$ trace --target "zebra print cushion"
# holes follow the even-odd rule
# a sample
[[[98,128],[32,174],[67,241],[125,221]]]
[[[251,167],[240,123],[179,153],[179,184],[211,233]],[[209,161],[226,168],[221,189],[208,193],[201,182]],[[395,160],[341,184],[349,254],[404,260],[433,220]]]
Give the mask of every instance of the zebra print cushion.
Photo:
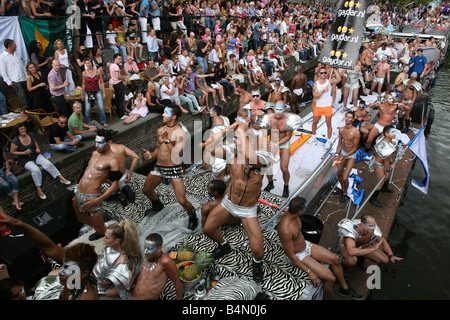
[[[244,278],[245,277],[239,277],[233,276],[220,279],[216,285],[208,292],[204,298],[204,300],[253,300],[261,290],[260,286],[254,282]]]
[[[194,232],[187,229],[187,215],[177,202],[172,186],[161,183],[156,189],[160,199],[168,209],[163,216],[159,214],[151,218],[144,216],[145,210],[151,207],[151,202],[141,191],[146,177],[137,173],[133,173],[130,185],[136,196],[135,202],[123,207],[118,200],[113,197],[102,203],[110,215],[109,219],[117,220],[128,219],[134,220],[138,226],[140,241],[151,232],[161,232],[166,246],[162,245],[164,252],[177,251],[185,238],[193,245],[196,251],[207,250],[211,252],[217,246],[212,240],[203,235],[200,225]],[[309,278],[306,273],[286,261],[284,251],[275,228],[278,220],[270,221],[277,211],[269,206],[259,204],[261,210],[258,216],[263,230],[264,244],[264,261],[263,265],[264,281],[260,289],[272,299],[277,300],[298,300],[306,287]],[[241,225],[225,225],[218,228],[225,238],[229,239],[233,251],[215,262],[208,270],[209,275],[219,275],[223,279],[236,277],[240,279],[239,286],[245,283],[251,283],[246,289],[241,291],[237,285],[235,294],[227,293],[227,298],[219,290],[225,285],[217,287],[217,294],[223,299],[231,299],[243,297],[250,299],[258,293],[256,289],[257,284],[252,281],[252,267],[251,262],[252,256],[248,242],[248,238]],[[200,209],[202,204],[211,200],[208,195],[207,184],[215,178],[210,172],[185,179],[186,195],[196,208],[198,217],[200,214]],[[174,283],[170,279],[159,297],[164,300],[177,300]],[[262,192],[260,198],[278,205],[282,205],[283,199],[269,193]],[[179,233],[178,238],[174,237],[169,238],[170,230],[163,230],[172,224]],[[193,293],[189,292],[184,294],[184,299],[193,299]],[[251,287],[251,293],[246,291]]]

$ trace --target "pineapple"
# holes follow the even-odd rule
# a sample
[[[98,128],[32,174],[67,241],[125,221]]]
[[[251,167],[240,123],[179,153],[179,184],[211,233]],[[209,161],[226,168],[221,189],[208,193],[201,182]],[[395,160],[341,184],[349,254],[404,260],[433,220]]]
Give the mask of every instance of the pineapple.
[[[181,249],[177,254],[177,259],[179,263],[181,263],[187,261],[193,261],[195,256],[195,253],[192,251],[193,249],[192,245],[189,244],[186,238],[183,242]]]
[[[184,280],[189,281],[194,280],[199,277],[203,269],[204,272],[208,266],[213,262],[213,259],[211,258],[211,254],[205,251],[202,251],[195,255],[195,258],[194,263],[188,266],[183,270],[182,275],[184,279]]]

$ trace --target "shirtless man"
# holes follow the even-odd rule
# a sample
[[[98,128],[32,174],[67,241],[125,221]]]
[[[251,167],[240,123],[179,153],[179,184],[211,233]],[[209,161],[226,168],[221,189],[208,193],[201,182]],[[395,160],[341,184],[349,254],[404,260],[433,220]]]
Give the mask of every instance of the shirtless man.
[[[210,135],[206,141],[201,143],[201,148],[204,149],[203,155],[203,159],[202,163],[203,169],[211,169],[216,178],[223,180],[226,173],[226,160],[215,157],[211,155],[211,149],[216,146],[219,142],[215,140],[216,138],[216,134],[225,128],[230,125],[230,120],[225,116],[221,116],[222,108],[219,106],[213,106],[210,111],[210,116],[212,120]],[[245,129],[248,127],[245,125]]]
[[[210,181],[207,187],[208,191],[208,196],[213,199],[209,202],[203,204],[201,209],[202,219],[202,225],[204,225],[206,221],[208,216],[213,209],[220,204],[228,188],[226,183],[222,180],[218,179],[213,179],[215,180]],[[240,219],[235,217],[230,219],[229,224],[236,224],[240,223]]]
[[[182,300],[183,296],[183,291],[181,281],[178,275],[178,271],[174,260],[167,254],[162,251],[163,238],[159,234],[153,233],[146,237],[144,244],[145,261],[139,274],[135,287],[131,294],[131,298],[134,300],[157,300],[166,285],[169,278],[174,282],[178,300]]]
[[[241,108],[246,104],[251,102],[252,100],[252,96],[247,90],[247,83],[245,82],[241,83],[239,83],[238,88],[237,88],[239,92],[239,107]]]
[[[355,112],[355,118],[353,122],[353,125],[358,129],[359,129],[362,139],[361,140],[365,142],[367,138],[370,131],[373,127],[374,126],[371,122],[371,117],[368,111],[367,110],[366,105],[363,101],[359,101],[359,106],[357,110]]]
[[[342,203],[348,200],[347,191],[349,184],[348,179],[356,159],[356,152],[358,149],[360,138],[360,133],[358,129],[353,126],[353,123],[355,116],[354,112],[350,111],[345,114],[345,126],[340,128],[339,129],[339,138],[334,161],[337,163],[337,174],[341,187],[342,192],[340,202]]]
[[[391,94],[386,94],[383,102],[377,101],[368,105],[369,108],[374,108],[372,107],[378,106],[379,110],[379,118],[372,129],[370,131],[365,146],[366,150],[370,150],[372,146],[372,142],[374,141],[377,136],[383,132],[383,128],[388,125],[391,125],[397,111],[399,106],[400,108],[403,104],[398,105],[394,104],[394,98]]]
[[[281,80],[281,76],[279,72],[275,73],[273,79],[274,79],[274,83],[270,82],[267,82],[266,79],[260,79],[262,80],[262,84],[269,90],[268,102],[274,103],[278,100],[282,100],[284,104],[287,103],[288,96],[289,92],[289,89],[285,86],[283,81]]]
[[[86,169],[78,184],[73,201],[73,205],[78,221],[94,227],[95,231],[89,238],[90,242],[96,240],[104,236],[106,229],[103,220],[103,209],[101,205],[102,201],[108,198],[115,193],[119,186],[119,180],[122,175],[120,171],[120,161],[111,149],[112,139],[111,133],[102,129],[97,132],[96,143],[95,145],[96,151],[94,151]],[[106,191],[102,194],[102,184],[107,178],[112,182]]]
[[[343,271],[339,257],[320,245],[306,241],[301,231],[302,227],[301,218],[303,209],[304,209],[306,200],[300,197],[296,197],[290,201],[289,207],[287,212],[283,213],[281,220],[277,228],[278,234],[286,255],[295,266],[306,272],[315,286],[319,286],[322,280],[324,281],[324,298],[328,300],[332,298],[334,284],[337,279],[340,285],[339,294],[357,300],[362,300],[362,296],[355,292],[353,289],[349,288],[344,278]],[[320,262],[329,264],[330,268],[327,267]]]
[[[290,177],[289,168],[290,152],[291,154],[290,145],[290,140],[294,130],[298,130],[301,126],[301,120],[298,115],[291,113],[286,113],[284,102],[280,100],[275,102],[274,113],[269,113],[263,116],[259,117],[255,123],[255,127],[261,127],[270,130],[270,137],[269,150],[275,155],[279,150],[280,154],[280,168],[283,175],[284,187],[282,197],[289,197],[289,183]],[[264,190],[268,192],[274,188],[273,179],[273,175],[268,175],[267,177],[269,181]]]
[[[381,61],[377,63],[374,69],[374,75],[375,75],[370,91],[370,95],[372,95],[374,90],[377,89],[378,94],[381,95],[382,86],[383,86],[385,78],[387,77],[387,82],[389,85],[390,79],[390,66],[387,62],[387,57],[382,55],[381,60]]]
[[[236,122],[220,132],[224,135],[231,131],[234,131],[235,137],[236,153],[229,163],[228,170],[232,184],[229,193],[223,198],[222,202],[213,209],[208,216],[202,230],[204,235],[211,239],[218,244],[217,248],[213,250],[212,255],[213,259],[218,259],[231,252],[231,246],[218,230],[220,226],[229,223],[234,218],[239,218],[248,237],[251,251],[253,256],[252,262],[253,276],[254,281],[261,284],[263,281],[263,272],[262,268],[264,253],[262,232],[257,215],[258,201],[261,190],[263,177],[265,173],[270,173],[273,160],[273,156],[267,149],[267,133],[263,134],[265,130],[256,130],[252,128],[245,132],[239,128]],[[213,155],[225,158],[225,150],[220,150],[217,148],[213,150]]]
[[[402,69],[402,72],[398,74],[394,82],[395,90],[395,94],[397,98],[401,97],[402,94],[405,88],[405,86],[403,83],[405,79],[406,81],[409,77],[408,70],[409,72],[409,66],[405,65]]]
[[[391,262],[393,263],[404,259],[395,256],[391,248],[386,240],[382,235],[380,228],[377,225],[375,218],[371,215],[364,214],[360,219],[355,219],[351,220],[346,218],[342,219],[338,224],[338,236],[342,237],[340,250],[342,257],[342,264],[345,266],[353,266],[357,264],[363,269],[365,269],[363,258],[367,258],[379,264],[387,264]],[[359,261],[357,257],[361,257]]]
[[[373,78],[372,71],[373,62],[375,53],[374,54],[375,42],[371,41],[368,48],[363,51],[360,56],[361,65],[364,78],[365,82],[372,81]]]
[[[411,120],[410,114],[413,108],[416,98],[421,94],[422,88],[421,84],[417,80],[417,74],[418,73],[414,72],[410,74],[410,79],[405,79],[402,84],[403,91],[401,97],[402,102],[405,106],[401,109],[405,113],[400,117],[399,115],[399,125],[398,129],[403,133],[408,132]],[[405,125],[403,128],[403,120],[405,120]]]
[[[189,218],[188,227],[191,230],[195,230],[198,224],[198,220],[195,209],[186,197],[185,187],[183,177],[182,159],[181,155],[183,151],[186,140],[186,133],[178,121],[181,114],[179,107],[175,105],[171,105],[166,107],[163,114],[163,121],[165,125],[157,130],[157,138],[158,140],[156,149],[152,152],[144,149],[143,157],[146,160],[156,157],[156,164],[154,170],[149,173],[144,183],[142,191],[152,202],[152,209],[146,211],[146,215],[153,215],[162,210],[164,206],[155,191],[156,187],[162,182],[164,178],[169,179],[174,191],[176,199],[188,214]]]
[[[291,111],[297,114],[299,114],[299,102],[303,102],[308,80],[306,76],[302,71],[302,69],[301,65],[297,65],[297,71],[296,75],[292,78],[290,86],[291,95],[290,100]],[[299,100],[300,97],[300,101]]]
[[[244,81],[244,83],[240,83],[238,87],[239,95],[239,109],[238,107],[237,113],[236,120],[240,122],[241,124],[241,128],[245,131],[248,127],[248,111],[245,106],[249,107],[250,103],[253,99],[251,94],[247,91],[247,85]],[[255,93],[259,95],[259,91],[256,93],[256,90]]]
[[[135,198],[134,194],[129,185],[131,181],[131,177],[134,170],[138,164],[140,160],[139,156],[132,150],[126,146],[122,144],[116,144],[111,144],[111,149],[118,159],[120,167],[120,171],[123,175],[119,181],[119,190],[116,192],[120,194],[123,190],[123,192],[129,202],[134,202],[134,198]],[[126,166],[126,159],[130,159],[131,163],[128,172]]]
[[[329,148],[331,143],[332,127],[331,119],[333,114],[332,105],[332,87],[336,85],[342,79],[336,69],[334,69],[335,78],[330,80],[327,77],[327,71],[325,67],[321,67],[319,70],[319,79],[314,83],[313,88],[313,97],[315,100],[315,105],[313,111],[312,136],[308,141],[308,143],[316,142],[316,136],[315,138],[318,123],[321,117],[321,116],[325,116],[325,120],[327,127],[327,140],[324,146],[325,150]]]

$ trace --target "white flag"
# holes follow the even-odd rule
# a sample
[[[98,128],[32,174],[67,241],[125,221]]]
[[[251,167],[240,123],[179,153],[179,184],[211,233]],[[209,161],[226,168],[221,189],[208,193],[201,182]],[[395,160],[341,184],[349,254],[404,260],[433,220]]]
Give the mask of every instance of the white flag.
[[[423,131],[423,127],[413,140],[409,147],[411,151],[415,154],[422,164],[425,174],[425,178],[420,182],[413,179],[411,183],[414,186],[426,194],[427,194],[429,185],[429,175],[427,159],[426,142],[425,137]]]

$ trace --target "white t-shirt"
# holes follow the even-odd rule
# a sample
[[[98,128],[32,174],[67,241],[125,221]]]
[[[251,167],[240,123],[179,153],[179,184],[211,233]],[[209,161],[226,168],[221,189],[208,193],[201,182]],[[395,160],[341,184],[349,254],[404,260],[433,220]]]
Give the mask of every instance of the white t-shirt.
[[[178,55],[179,63],[181,69],[185,70],[188,65],[187,64],[190,58],[189,56],[184,57],[183,55]],[[192,62],[191,60],[190,65]]]
[[[160,89],[161,95],[161,100],[168,99],[170,100],[171,99],[171,95],[166,94],[165,92],[168,91],[172,91],[173,86],[171,85],[173,84],[169,84],[169,87],[168,87],[164,85],[162,85]]]
[[[116,35],[115,31],[106,31],[106,37],[107,41],[113,45],[116,44]]]

